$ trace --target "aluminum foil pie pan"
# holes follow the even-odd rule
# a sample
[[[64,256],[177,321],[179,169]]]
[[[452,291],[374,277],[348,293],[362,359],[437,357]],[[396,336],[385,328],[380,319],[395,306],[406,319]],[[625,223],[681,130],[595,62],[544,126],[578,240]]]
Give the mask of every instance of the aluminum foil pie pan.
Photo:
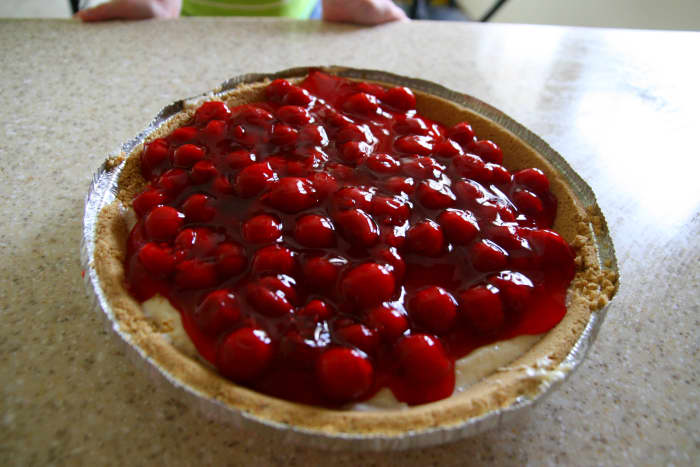
[[[263,419],[238,408],[224,404],[175,378],[156,362],[121,329],[103,289],[94,265],[96,244],[96,227],[100,211],[116,199],[117,183],[124,164],[114,165],[113,156],[129,153],[186,107],[185,103],[213,97],[231,90],[241,84],[306,75],[310,69],[323,67],[300,67],[269,74],[245,74],[228,80],[215,90],[195,97],[177,101],[163,108],[151,123],[136,137],[126,142],[105,161],[95,174],[86,197],[81,248],[81,258],[86,286],[96,311],[105,318],[113,336],[125,346],[129,355],[164,385],[175,389],[187,402],[200,408],[205,416],[239,427],[259,432],[273,432],[286,440],[329,449],[378,450],[405,449],[451,442],[505,424],[541,400],[564,381],[579,366],[596,337],[609,305],[592,313],[584,330],[566,357],[551,374],[545,384],[541,384],[535,393],[519,397],[507,407],[489,411],[479,416],[465,419],[460,423],[406,431],[400,435],[328,433]],[[495,108],[471,96],[456,92],[434,83],[381,71],[338,67],[324,68],[340,76],[404,86],[443,98],[480,115],[512,133],[529,145],[555,168],[570,187],[584,210],[596,213],[603,224],[591,229],[601,269],[617,277],[618,271],[614,248],[592,190],[558,153],[534,133]]]

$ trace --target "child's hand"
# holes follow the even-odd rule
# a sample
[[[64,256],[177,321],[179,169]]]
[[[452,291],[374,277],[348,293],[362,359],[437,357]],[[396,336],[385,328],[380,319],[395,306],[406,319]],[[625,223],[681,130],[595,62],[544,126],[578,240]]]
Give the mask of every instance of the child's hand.
[[[350,23],[372,25],[395,21],[408,21],[408,18],[402,9],[396,5],[390,0],[323,0],[322,4],[323,8],[322,16],[325,21],[345,22]]]
[[[113,0],[85,10],[80,11],[74,16],[86,22],[112,20],[135,20],[153,18],[177,18],[180,13],[182,0]]]

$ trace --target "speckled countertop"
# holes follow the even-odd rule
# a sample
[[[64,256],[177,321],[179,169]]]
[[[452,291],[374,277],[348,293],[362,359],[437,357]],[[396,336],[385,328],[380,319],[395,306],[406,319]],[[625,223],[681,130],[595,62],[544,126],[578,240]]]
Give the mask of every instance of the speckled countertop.
[[[700,48],[700,33],[684,33],[424,22],[371,28],[276,20],[191,20],[85,25],[70,21],[0,21],[0,109],[0,217],[4,231],[0,243],[0,465],[200,464],[293,465],[326,464],[345,465],[584,464],[698,464],[700,457],[699,386],[700,276],[700,155],[697,142],[700,68],[689,56]],[[200,417],[198,412],[164,389],[124,355],[92,309],[83,286],[79,256],[83,200],[93,173],[108,153],[136,134],[168,102],[205,91],[232,76],[249,71],[270,71],[310,64],[336,64],[384,70],[431,80],[488,101],[540,135],[562,154],[597,193],[616,246],[622,281],[597,341],[583,365],[558,391],[514,423],[450,445],[393,453],[329,453],[250,434]]]

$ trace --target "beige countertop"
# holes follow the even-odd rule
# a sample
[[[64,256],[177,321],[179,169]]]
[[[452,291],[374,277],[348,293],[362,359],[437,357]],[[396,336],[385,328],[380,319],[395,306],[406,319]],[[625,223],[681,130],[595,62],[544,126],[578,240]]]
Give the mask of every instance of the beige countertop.
[[[3,229],[0,250],[0,465],[200,464],[356,465],[557,464],[697,464],[700,460],[700,425],[698,411],[700,324],[700,146],[697,140],[700,66],[692,57],[700,48],[700,33],[687,33],[427,22],[370,28],[275,20],[192,20],[85,25],[70,21],[0,21],[0,109],[0,212]],[[489,102],[540,135],[562,154],[596,192],[616,246],[622,284],[586,362],[557,392],[513,423],[453,444],[396,453],[332,453],[283,443],[208,420],[166,390],[124,354],[91,307],[81,277],[79,249],[84,198],[93,173],[108,153],[139,132],[163,106],[178,98],[198,94],[239,73],[332,64],[379,69],[430,80]]]

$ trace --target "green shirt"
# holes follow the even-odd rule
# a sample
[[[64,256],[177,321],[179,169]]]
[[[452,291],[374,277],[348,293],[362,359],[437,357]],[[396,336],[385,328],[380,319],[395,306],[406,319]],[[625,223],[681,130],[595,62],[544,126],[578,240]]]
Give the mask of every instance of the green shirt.
[[[301,19],[308,19],[317,1],[318,0],[183,0],[181,14],[184,16],[282,16]]]

